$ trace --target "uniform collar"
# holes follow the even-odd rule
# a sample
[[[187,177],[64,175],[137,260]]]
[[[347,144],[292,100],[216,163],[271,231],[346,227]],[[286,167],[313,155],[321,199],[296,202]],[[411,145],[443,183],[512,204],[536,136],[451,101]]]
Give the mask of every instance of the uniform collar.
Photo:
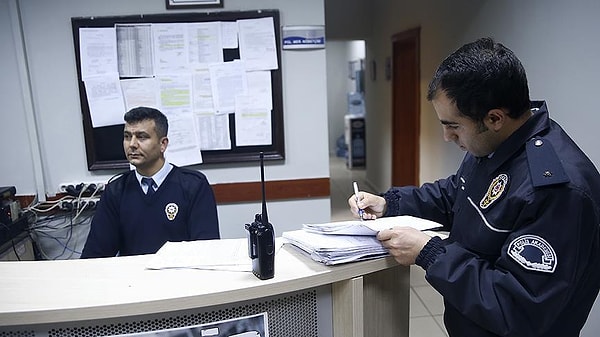
[[[157,187],[160,186],[167,176],[173,167],[173,165],[167,162],[165,162],[160,170],[155,174],[151,177],[147,177],[153,179]],[[141,186],[141,179],[144,177],[135,170],[135,174],[137,179]]]
[[[493,172],[511,157],[518,151],[522,150],[526,142],[535,136],[538,135],[546,130],[550,127],[550,119],[545,101],[532,101],[531,105],[533,113],[531,117],[518,129],[510,136],[497,148],[492,157],[487,160],[490,172]]]

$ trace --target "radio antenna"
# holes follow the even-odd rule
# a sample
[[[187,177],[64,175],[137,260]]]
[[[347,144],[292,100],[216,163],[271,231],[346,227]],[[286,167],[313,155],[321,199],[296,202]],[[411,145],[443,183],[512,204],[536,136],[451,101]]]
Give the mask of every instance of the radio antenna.
[[[261,221],[264,225],[269,223],[268,219],[266,203],[265,181],[264,174],[264,155],[262,151],[260,153],[260,164],[261,174],[262,196],[262,210]]]

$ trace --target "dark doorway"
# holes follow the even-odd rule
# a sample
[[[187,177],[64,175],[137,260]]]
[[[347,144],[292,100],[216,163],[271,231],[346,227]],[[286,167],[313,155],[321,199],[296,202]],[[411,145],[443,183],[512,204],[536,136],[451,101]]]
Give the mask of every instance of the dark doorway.
[[[392,94],[392,186],[419,185],[419,165],[420,105],[420,27],[395,34],[392,39],[393,48],[391,62],[387,67],[391,66]]]

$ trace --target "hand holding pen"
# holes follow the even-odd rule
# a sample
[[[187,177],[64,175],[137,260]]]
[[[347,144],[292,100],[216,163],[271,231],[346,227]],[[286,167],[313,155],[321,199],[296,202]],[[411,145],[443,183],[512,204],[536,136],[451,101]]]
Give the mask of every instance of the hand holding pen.
[[[354,181],[353,184],[353,185],[355,200],[358,208],[359,196],[359,192],[358,185],[356,181]],[[357,213],[361,221],[364,220],[364,211],[363,209],[359,207]]]
[[[347,200],[353,214],[362,220],[370,220],[382,217],[387,207],[386,201],[383,197],[359,190],[357,182],[353,182],[354,195]]]

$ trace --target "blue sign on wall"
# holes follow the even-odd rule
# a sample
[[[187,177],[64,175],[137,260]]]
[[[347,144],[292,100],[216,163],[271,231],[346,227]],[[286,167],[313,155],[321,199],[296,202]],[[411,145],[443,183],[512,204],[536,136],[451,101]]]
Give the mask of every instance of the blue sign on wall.
[[[284,26],[282,29],[282,49],[310,49],[325,48],[325,35],[324,26]]]

